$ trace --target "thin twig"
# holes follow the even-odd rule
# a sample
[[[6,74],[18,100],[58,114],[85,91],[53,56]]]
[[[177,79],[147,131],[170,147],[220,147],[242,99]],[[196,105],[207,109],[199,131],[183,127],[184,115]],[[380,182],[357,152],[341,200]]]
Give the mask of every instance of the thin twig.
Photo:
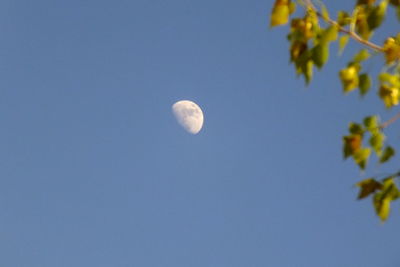
[[[381,124],[380,127],[382,129],[383,129],[387,127],[399,119],[400,119],[400,112],[398,113],[393,117],[387,121]]]
[[[312,0],[306,0],[306,3],[307,7],[311,9],[315,12],[317,16],[321,18],[327,23],[337,28],[339,32],[345,33],[353,39],[362,44],[374,50],[380,52],[384,52],[383,47],[380,46],[362,38],[358,34],[353,31],[351,31],[341,26],[335,21],[328,17],[322,15],[317,9],[311,1]]]

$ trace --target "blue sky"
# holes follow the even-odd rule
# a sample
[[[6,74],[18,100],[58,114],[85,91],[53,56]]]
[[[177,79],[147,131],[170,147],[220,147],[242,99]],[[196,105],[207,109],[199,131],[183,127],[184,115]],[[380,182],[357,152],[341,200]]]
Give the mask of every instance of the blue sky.
[[[306,89],[303,80],[295,78],[293,67],[288,64],[287,28],[268,29],[268,17],[273,1],[261,0],[242,1],[80,0],[2,0],[0,6],[0,265],[16,267],[94,266],[183,267],[339,266],[394,267],[400,264],[398,249],[400,215],[398,202],[388,222],[382,225],[374,214],[370,200],[356,201],[355,182],[367,176],[396,170],[397,157],[387,166],[372,165],[366,174],[360,173],[353,163],[342,159],[341,138],[350,120],[360,121],[365,115],[379,113],[385,121],[396,111],[386,111],[373,91],[362,102],[356,93],[343,96],[337,73],[358,46],[351,44],[341,59],[336,56],[336,46],[332,47],[331,63],[321,72],[317,72],[312,85]],[[194,100],[203,108],[205,119],[203,130],[197,135],[189,135],[176,122],[171,112],[172,103],[182,99]],[[398,26],[390,19],[384,31],[373,38],[380,44],[385,35],[395,33]],[[388,131],[392,145],[398,144],[400,126],[394,124]],[[330,9],[351,8],[352,0],[327,3]],[[372,71],[379,70],[381,60],[377,57],[366,68]]]

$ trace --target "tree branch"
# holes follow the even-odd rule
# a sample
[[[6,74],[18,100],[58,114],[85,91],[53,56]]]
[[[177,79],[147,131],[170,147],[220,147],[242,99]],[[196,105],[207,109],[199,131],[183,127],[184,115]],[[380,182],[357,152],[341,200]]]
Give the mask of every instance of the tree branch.
[[[335,21],[328,17],[324,16],[318,10],[314,5],[311,0],[306,0],[305,2],[307,7],[314,11],[318,17],[322,19],[327,23],[332,26],[337,27],[338,31],[346,34],[353,39],[358,42],[378,52],[383,52],[383,47],[380,46],[362,38],[358,34],[353,31],[351,31],[341,26]]]

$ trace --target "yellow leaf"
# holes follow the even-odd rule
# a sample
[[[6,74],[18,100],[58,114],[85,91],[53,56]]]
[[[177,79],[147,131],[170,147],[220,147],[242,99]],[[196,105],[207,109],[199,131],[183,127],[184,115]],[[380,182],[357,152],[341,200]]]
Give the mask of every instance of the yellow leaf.
[[[390,205],[391,201],[398,199],[400,196],[400,192],[396,185],[397,184],[393,181],[395,176],[391,176],[389,177],[384,179],[381,183],[382,187],[379,192],[375,193],[373,200],[373,203],[375,208],[376,214],[380,217],[381,221],[385,221],[388,217],[390,212]]]
[[[296,3],[294,2],[290,2],[289,5],[289,12],[290,16],[292,14],[296,11]]]
[[[387,198],[385,198],[380,201],[375,201],[374,204],[377,215],[378,215],[383,223],[384,220],[385,222],[388,217],[390,213],[390,204],[391,200]]]
[[[353,157],[354,161],[358,164],[361,169],[365,169],[365,168],[367,164],[368,159],[371,153],[371,149],[369,148],[362,148],[358,150],[353,154]]]
[[[359,83],[358,69],[356,66],[352,65],[342,70],[339,73],[340,78],[342,82],[344,92],[346,93],[352,91],[358,87]]]
[[[344,49],[346,46],[349,40],[349,36],[347,35],[342,35],[339,39],[339,55],[341,55],[343,53]]]
[[[399,104],[399,96],[400,96],[399,92],[399,88],[387,86],[388,85],[381,85],[379,91],[379,95],[382,100],[387,108],[390,108]]]
[[[321,2],[320,5],[321,3],[321,12],[324,19],[329,19],[329,13],[325,5]]]
[[[389,37],[385,42],[383,47],[384,55],[385,53],[386,64],[389,64],[399,59],[400,59],[400,45],[397,41],[397,40],[392,37]]]
[[[274,6],[272,10],[270,21],[270,25],[271,27],[276,26],[283,25],[287,23],[289,19],[290,9],[289,4],[290,6],[289,0],[276,0]]]
[[[320,41],[324,43],[329,42],[336,41],[336,40],[338,36],[338,31],[337,27],[333,26],[330,26],[323,31],[321,35],[321,39]]]

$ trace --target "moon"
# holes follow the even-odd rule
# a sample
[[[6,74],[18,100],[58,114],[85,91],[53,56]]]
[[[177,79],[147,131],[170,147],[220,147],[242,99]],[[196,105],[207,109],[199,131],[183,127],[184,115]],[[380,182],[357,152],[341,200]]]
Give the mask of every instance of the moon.
[[[203,113],[200,107],[195,103],[191,101],[187,100],[182,100],[175,103],[172,107],[172,111],[179,124],[188,132],[192,134],[197,134],[201,129],[203,125],[204,119]]]

